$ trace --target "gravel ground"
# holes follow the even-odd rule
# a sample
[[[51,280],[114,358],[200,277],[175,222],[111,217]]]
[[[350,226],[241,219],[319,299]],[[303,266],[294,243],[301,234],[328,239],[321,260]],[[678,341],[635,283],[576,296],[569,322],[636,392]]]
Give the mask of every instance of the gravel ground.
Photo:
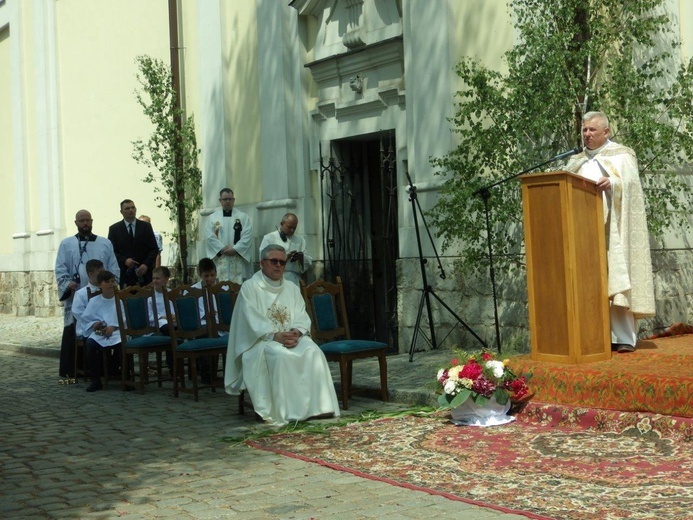
[[[46,318],[40,318],[31,316],[23,317],[19,317],[6,314],[0,314],[0,345],[39,347],[52,347],[59,348],[62,334],[63,324],[63,317],[61,316]]]

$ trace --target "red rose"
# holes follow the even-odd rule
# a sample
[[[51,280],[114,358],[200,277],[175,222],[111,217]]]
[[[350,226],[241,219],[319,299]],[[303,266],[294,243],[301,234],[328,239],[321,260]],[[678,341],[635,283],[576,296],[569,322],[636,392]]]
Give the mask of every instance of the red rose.
[[[467,378],[472,380],[476,380],[481,374],[483,370],[482,366],[475,361],[471,361],[466,365],[465,365],[459,375],[459,377],[463,378]]]
[[[493,355],[492,354],[487,352],[483,352],[481,356],[483,361],[488,361],[493,359]]]

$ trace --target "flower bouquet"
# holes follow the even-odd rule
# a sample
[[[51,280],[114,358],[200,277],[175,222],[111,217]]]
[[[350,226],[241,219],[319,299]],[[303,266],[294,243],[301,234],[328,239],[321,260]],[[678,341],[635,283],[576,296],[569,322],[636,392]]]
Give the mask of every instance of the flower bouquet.
[[[507,416],[512,402],[516,402],[528,397],[529,391],[527,384],[529,375],[517,376],[509,366],[509,360],[497,361],[492,353],[485,351],[469,355],[464,363],[452,358],[451,367],[439,369],[437,376],[439,397],[438,402],[443,407],[453,409],[453,421],[457,424],[489,425],[509,422],[514,419]]]

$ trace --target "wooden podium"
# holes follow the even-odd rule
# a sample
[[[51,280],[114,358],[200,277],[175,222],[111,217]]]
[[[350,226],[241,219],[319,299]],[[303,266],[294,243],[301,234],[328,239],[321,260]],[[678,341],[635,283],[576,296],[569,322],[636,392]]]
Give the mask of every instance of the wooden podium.
[[[611,359],[611,350],[606,257],[602,195],[596,192],[596,183],[577,175],[563,171],[522,175],[523,216],[526,253],[530,335],[532,360],[578,364]]]

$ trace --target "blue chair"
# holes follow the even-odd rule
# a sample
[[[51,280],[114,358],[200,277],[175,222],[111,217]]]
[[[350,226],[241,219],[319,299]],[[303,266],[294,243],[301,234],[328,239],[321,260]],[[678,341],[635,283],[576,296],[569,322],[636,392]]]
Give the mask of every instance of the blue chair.
[[[352,385],[353,360],[374,357],[378,358],[380,373],[380,385],[381,397],[384,402],[389,402],[387,383],[387,365],[386,358],[387,344],[376,341],[351,339],[345,305],[343,287],[340,277],[336,277],[336,284],[319,279],[308,286],[301,280],[301,291],[312,322],[311,336],[319,345],[327,360],[339,363],[340,369],[342,404],[344,410],[348,409],[348,400],[351,395]]]
[[[157,323],[150,325],[150,308],[153,316],[157,316],[156,301],[153,288],[149,286],[145,287],[131,286],[115,292],[116,307],[121,335],[122,365],[121,376],[121,383],[123,391],[129,386],[136,387],[136,374],[133,357],[138,357],[139,381],[139,390],[142,395],[145,391],[145,385],[149,383],[149,374],[148,363],[150,353],[155,353],[157,361],[157,379],[158,387],[162,386],[163,377],[162,362],[162,354],[171,349],[170,338],[159,333]]]
[[[229,281],[220,281],[213,285],[207,287],[208,305],[214,319],[210,321],[212,328],[212,337],[217,337],[221,339],[224,346],[228,344],[228,335],[234,307],[241,287],[239,284]],[[241,391],[238,400],[238,404],[239,414],[244,414],[244,401],[245,391]],[[222,366],[225,367],[226,355],[226,349],[222,355]],[[218,366],[218,362],[214,357],[212,363],[213,368]]]
[[[227,337],[217,337],[214,331],[214,318],[210,310],[207,289],[200,289],[189,286],[180,286],[165,293],[166,311],[169,324],[175,323],[175,327],[169,327],[171,347],[173,351],[173,363],[174,397],[178,397],[180,392],[193,393],[195,402],[199,401],[198,389],[203,387],[198,384],[197,360],[202,357],[217,359],[226,353],[227,347]],[[204,386],[213,389],[223,386],[223,381],[217,383],[217,370],[210,370],[210,384]],[[187,388],[185,382],[185,363],[187,359],[189,375],[192,383],[192,388]],[[204,316],[200,316],[200,303],[204,304]]]

